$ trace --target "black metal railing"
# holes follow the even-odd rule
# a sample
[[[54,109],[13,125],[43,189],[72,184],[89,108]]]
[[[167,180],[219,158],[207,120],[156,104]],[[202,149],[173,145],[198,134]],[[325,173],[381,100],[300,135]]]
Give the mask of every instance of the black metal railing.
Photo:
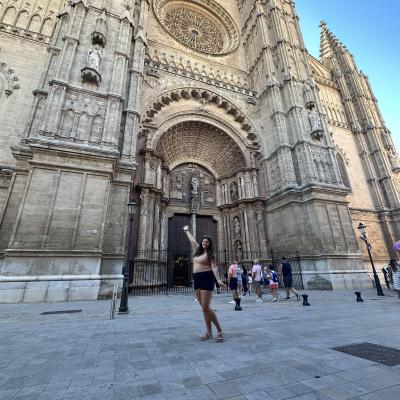
[[[191,251],[147,250],[137,253],[131,265],[130,282],[130,294],[148,294],[189,293],[193,292],[192,269],[193,268]],[[293,286],[299,289],[303,289],[303,282],[301,270],[301,260],[298,252],[293,253],[273,251],[268,252],[232,252],[226,250],[215,253],[221,278],[227,287],[220,290],[228,290],[228,269],[233,260],[236,260],[241,267],[250,273],[255,259],[264,267],[273,264],[279,277],[280,287],[283,287],[283,280],[280,271],[280,264],[282,256],[286,257],[287,261],[291,263],[293,271]]]

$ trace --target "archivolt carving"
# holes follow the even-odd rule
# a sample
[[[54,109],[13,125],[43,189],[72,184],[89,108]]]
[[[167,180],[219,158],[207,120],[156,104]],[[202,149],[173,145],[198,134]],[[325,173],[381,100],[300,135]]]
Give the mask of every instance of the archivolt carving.
[[[184,88],[164,93],[154,100],[147,108],[142,119],[143,122],[149,123],[153,123],[153,118],[162,108],[170,105],[170,103],[176,102],[187,99],[196,99],[200,102],[213,103],[222,108],[229,114],[233,114],[234,120],[241,124],[241,128],[246,134],[247,139],[250,140],[252,145],[258,148],[260,145],[255,129],[249,119],[234,105],[231,102],[217,94],[205,89],[198,89]]]
[[[154,0],[153,4],[155,13],[161,25],[176,39],[182,43],[195,50],[206,53],[216,55],[220,55],[228,53],[234,50],[238,45],[238,31],[233,20],[225,10],[215,2],[211,0],[183,0],[179,1],[173,0]]]
[[[20,88],[20,86],[18,83],[19,79],[18,77],[14,75],[14,70],[8,67],[6,63],[2,62],[0,62],[0,97],[2,96],[3,92],[7,97],[11,95],[14,91]]]
[[[157,145],[156,151],[161,155],[166,165],[170,168],[185,162],[196,162],[214,172],[218,177],[229,176],[246,167],[246,160],[240,148],[228,135],[218,128],[203,122],[183,122],[175,125],[163,134]]]

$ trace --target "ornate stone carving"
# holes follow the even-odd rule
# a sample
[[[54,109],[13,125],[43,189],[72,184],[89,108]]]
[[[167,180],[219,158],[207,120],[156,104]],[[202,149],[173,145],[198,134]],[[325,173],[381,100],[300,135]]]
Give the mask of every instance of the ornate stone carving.
[[[234,50],[238,44],[238,32],[234,22],[227,12],[215,2],[208,0],[195,0],[190,2],[185,0],[179,2],[172,0],[155,0],[153,4],[156,16],[163,27],[176,39],[187,46],[195,50],[209,54],[218,55],[226,54]]]
[[[310,110],[311,110],[315,107],[315,103],[313,94],[311,89],[309,85],[307,84],[304,85],[303,94],[305,105],[305,107]]]
[[[243,74],[237,75],[237,71],[228,71],[222,68],[219,64],[217,68],[213,65],[207,64],[200,65],[192,59],[183,57],[182,54],[172,54],[161,53],[156,49],[148,48],[145,59],[146,71],[147,75],[154,74],[161,70],[173,74],[221,88],[250,96],[252,96],[250,101],[254,101],[257,92],[249,88],[247,76]]]
[[[103,47],[106,45],[107,20],[106,14],[104,10],[99,16],[96,21],[96,26],[95,30],[92,34],[92,44],[95,45],[97,44]]]
[[[2,62],[0,62],[0,98],[4,92],[6,97],[9,97],[14,91],[15,90],[20,89],[20,85],[18,84],[19,80],[19,78],[18,77],[14,75],[14,70],[8,67],[6,63]]]
[[[100,63],[102,58],[102,54],[98,46],[98,44],[90,49],[87,53],[86,62],[86,66],[81,71],[81,76],[83,81],[93,82],[100,86],[101,80],[101,76],[99,72],[100,68]]]
[[[190,203],[191,211],[197,213],[200,207],[206,206],[214,206],[216,202],[215,193],[215,180],[212,175],[203,168],[195,164],[183,164],[173,170],[170,175],[171,188],[170,193],[170,198],[173,202],[180,203]]]
[[[239,147],[229,136],[219,129],[206,123],[200,122],[182,122],[174,126],[163,135],[158,142],[156,149],[158,153],[162,156],[166,165],[169,166],[173,163],[187,162],[188,158],[196,160],[210,170],[214,171],[218,177],[222,176],[231,175],[240,169],[246,167],[246,162]]]
[[[323,137],[323,132],[321,120],[319,115],[317,111],[312,109],[308,113],[308,118],[310,123],[311,129],[311,136],[315,139],[319,140]]]
[[[388,150],[388,157],[393,171],[400,171],[400,162],[397,154],[394,148],[392,148]]]
[[[233,202],[238,200],[238,188],[236,182],[231,182],[230,187],[230,191],[231,201],[233,201]]]
[[[240,220],[238,216],[235,216],[232,221],[233,227],[233,229],[235,236],[240,236],[241,233]]]

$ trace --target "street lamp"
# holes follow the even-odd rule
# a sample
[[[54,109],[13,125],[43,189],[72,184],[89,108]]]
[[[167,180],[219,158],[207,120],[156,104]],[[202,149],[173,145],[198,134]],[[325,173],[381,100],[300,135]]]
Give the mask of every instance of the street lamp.
[[[123,274],[123,285],[122,289],[120,305],[119,309],[119,313],[129,313],[128,302],[128,294],[129,274],[129,270],[131,254],[132,225],[134,215],[135,215],[138,206],[136,202],[132,201],[127,204],[129,217],[129,224],[128,233],[129,231],[128,240],[128,249],[127,254],[124,261]]]
[[[371,246],[368,242],[366,234],[366,225],[360,222],[358,226],[358,230],[359,230],[361,234],[361,238],[366,244],[369,257],[372,267],[375,284],[377,291],[377,295],[380,296],[384,296],[380,282],[377,274],[376,271],[372,257],[371,252],[372,247]]]

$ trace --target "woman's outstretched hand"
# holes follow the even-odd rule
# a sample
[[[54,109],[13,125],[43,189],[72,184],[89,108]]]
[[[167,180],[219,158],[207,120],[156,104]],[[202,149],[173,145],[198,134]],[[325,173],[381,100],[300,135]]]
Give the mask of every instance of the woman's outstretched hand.
[[[190,226],[187,225],[183,226],[183,230],[186,232],[187,231],[189,231],[189,227]]]
[[[219,286],[223,288],[227,287],[226,286],[224,282],[220,280],[221,281],[218,281]]]

